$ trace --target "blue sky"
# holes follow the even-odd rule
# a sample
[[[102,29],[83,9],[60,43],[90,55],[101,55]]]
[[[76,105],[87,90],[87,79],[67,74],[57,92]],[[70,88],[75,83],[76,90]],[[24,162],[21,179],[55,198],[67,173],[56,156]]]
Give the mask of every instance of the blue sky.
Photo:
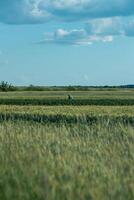
[[[4,80],[17,85],[27,85],[31,84],[38,85],[111,85],[130,84],[134,83],[134,58],[133,54],[134,50],[134,0],[58,0],[4,0],[0,2],[0,80]]]

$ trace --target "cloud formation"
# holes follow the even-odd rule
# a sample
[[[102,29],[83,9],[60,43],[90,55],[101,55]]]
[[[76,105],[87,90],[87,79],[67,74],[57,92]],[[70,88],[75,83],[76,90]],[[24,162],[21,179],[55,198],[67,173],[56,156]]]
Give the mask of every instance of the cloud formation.
[[[114,38],[110,35],[104,35],[102,36],[93,34],[91,35],[85,30],[87,29],[78,29],[68,30],[70,31],[63,29],[57,29],[55,32],[51,33],[49,33],[45,34],[45,38],[41,41],[37,43],[40,44],[48,44],[46,43],[53,44],[68,45],[90,45],[94,42],[111,42],[113,39]]]
[[[71,20],[73,21],[86,20],[97,18],[124,16],[127,16],[134,15],[134,1],[132,0],[11,0],[3,0],[1,1],[0,2],[0,22],[14,24],[40,23],[43,23],[51,19],[56,20],[68,21]]]
[[[49,33],[45,34],[45,36],[44,40],[43,40],[38,43],[46,44],[44,43],[49,43],[64,44],[69,45],[67,44],[76,45],[84,44],[88,44],[92,43],[88,40],[87,36],[87,32],[83,29],[75,29],[71,30],[57,29],[55,32],[51,33]]]
[[[53,16],[58,17],[63,20],[80,20],[85,19],[102,18],[106,17],[123,16],[129,16],[134,14],[134,1],[132,0],[41,0],[39,3],[39,9],[43,11],[46,10],[53,15]]]
[[[119,36],[125,36],[134,37],[134,0],[0,0],[0,22],[8,24],[33,24],[44,23],[53,20],[58,24],[62,22],[79,22],[83,23],[84,29],[77,29],[65,30],[61,28],[57,30],[53,33],[48,34],[40,43],[45,43],[68,44],[91,44],[92,42],[99,41],[107,42],[112,41],[114,37]]]
[[[50,19],[50,14],[46,11],[44,10],[43,12],[40,8],[39,10],[39,3],[42,1],[38,0],[3,0],[1,1],[0,2],[0,22],[10,24],[28,24],[39,23],[43,23]]]
[[[63,44],[80,45],[89,45],[95,42],[109,42],[113,41],[114,38],[118,36],[127,37],[134,37],[134,21],[133,19],[124,21],[120,18],[119,17],[116,17],[112,18],[107,18],[97,19],[91,20],[85,24],[85,28],[81,29],[73,29],[71,30],[59,29],[54,32],[45,34],[44,39],[38,43],[42,44],[49,43]]]
[[[134,36],[134,19],[124,19],[117,17],[113,17],[115,18],[107,18],[91,20],[89,23],[87,23],[86,31],[87,29],[88,34],[92,35],[107,36],[107,35],[116,36],[122,35],[123,36]]]

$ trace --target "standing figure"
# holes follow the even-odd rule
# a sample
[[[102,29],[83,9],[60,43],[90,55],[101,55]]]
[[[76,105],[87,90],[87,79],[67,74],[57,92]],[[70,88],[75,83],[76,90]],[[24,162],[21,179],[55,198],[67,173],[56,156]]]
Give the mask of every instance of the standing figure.
[[[73,100],[73,99],[72,95],[68,94],[68,100]]]

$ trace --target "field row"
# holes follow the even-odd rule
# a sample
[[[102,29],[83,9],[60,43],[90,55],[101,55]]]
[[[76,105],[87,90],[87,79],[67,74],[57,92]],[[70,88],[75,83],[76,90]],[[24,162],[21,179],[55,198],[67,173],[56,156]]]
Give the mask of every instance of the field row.
[[[32,98],[34,99],[29,98],[25,99],[27,98],[0,98],[0,105],[47,105],[51,106],[66,105],[103,105],[111,105],[116,106],[121,105],[119,106],[128,105],[134,105],[134,100],[133,98],[127,99],[110,98],[101,99],[69,99],[58,99],[50,98],[52,99],[44,98]]]
[[[15,92],[0,92],[0,99],[2,98],[13,99],[22,98],[27,99],[31,98],[30,99],[67,99],[68,95],[69,94],[75,98],[73,99],[134,99],[134,89],[129,90],[129,89],[120,89],[116,90],[112,90],[114,91],[106,90],[102,91],[100,90],[82,91],[33,91]]]
[[[51,106],[24,106],[6,105],[1,105],[0,108],[0,112],[5,113],[19,113],[26,114],[26,113],[33,114],[37,114],[56,115],[86,115],[84,114],[93,115],[99,115],[97,116],[106,115],[125,115],[134,116],[134,106],[95,106],[56,106],[55,107]]]
[[[11,120],[13,121],[18,120],[36,121],[39,122],[54,122],[58,123],[63,122],[71,123],[84,122],[94,122],[104,120],[110,120],[116,122],[116,121],[129,122],[134,125],[134,106],[116,106],[118,107],[112,106],[54,106],[56,107],[50,106],[8,106],[4,105],[6,106],[0,106],[0,121]]]

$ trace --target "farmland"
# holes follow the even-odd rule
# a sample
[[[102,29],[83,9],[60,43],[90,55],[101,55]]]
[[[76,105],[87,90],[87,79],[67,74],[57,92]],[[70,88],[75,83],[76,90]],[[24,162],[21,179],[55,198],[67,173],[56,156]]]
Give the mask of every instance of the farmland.
[[[38,92],[34,91],[12,92],[4,92],[0,93],[0,105],[48,105],[52,106],[59,105],[117,105],[134,105],[134,90],[132,89],[126,90],[128,89],[116,89],[111,91],[109,90],[102,90],[80,91],[72,91],[74,92],[68,91],[46,91]],[[67,100],[68,94],[69,94],[73,96],[73,100],[69,101]]]
[[[12,199],[17,200],[65,200],[72,200],[76,199],[81,200],[112,200],[116,199],[123,200],[130,200],[134,198],[134,103],[134,90],[118,89],[111,91],[106,90],[78,91],[68,92],[64,91],[20,92],[1,92],[0,95],[0,184],[0,199],[4,200],[8,200]],[[69,102],[67,98],[68,93],[73,96],[73,102]]]
[[[0,120],[3,121],[8,119],[13,121],[18,120],[24,120],[40,122],[53,122],[57,123],[62,122],[73,122],[77,123],[81,122],[81,123],[85,122],[89,122],[106,119],[108,120],[110,119],[113,121],[124,121],[132,123],[134,126],[134,106],[54,106],[15,106],[4,105],[0,106]]]
[[[73,95],[74,98],[79,99],[90,99],[88,98],[95,99],[115,99],[113,98],[120,99],[134,99],[134,89],[123,89],[103,90],[92,89],[89,91],[26,91],[8,92],[1,92],[0,95],[0,100],[1,98],[12,99],[22,98],[25,99],[40,99],[44,98],[49,99],[66,99],[67,95],[69,94]]]

